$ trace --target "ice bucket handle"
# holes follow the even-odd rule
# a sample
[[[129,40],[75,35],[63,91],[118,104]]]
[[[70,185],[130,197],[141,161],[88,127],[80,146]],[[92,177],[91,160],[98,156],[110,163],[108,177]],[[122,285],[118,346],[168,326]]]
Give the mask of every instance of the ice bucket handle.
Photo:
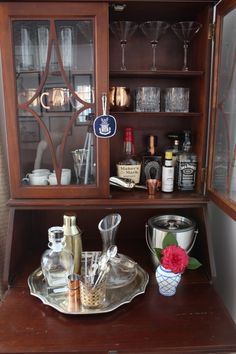
[[[150,239],[148,231],[148,225],[146,222],[145,227],[145,236],[147,245],[152,254],[156,255],[156,254],[153,248],[150,243]],[[188,253],[191,251],[195,243],[197,235],[198,235],[198,230],[195,230],[194,233],[194,237],[191,245],[189,249],[185,251]]]
[[[185,251],[188,253],[187,254],[191,251],[195,243],[197,235],[198,235],[198,230],[195,230],[194,233],[194,237],[191,245],[189,249]]]
[[[146,222],[145,227],[145,234],[146,242],[148,247],[152,254],[153,253],[155,256],[156,254],[154,250],[151,246],[150,244],[150,240],[148,230],[148,225]]]

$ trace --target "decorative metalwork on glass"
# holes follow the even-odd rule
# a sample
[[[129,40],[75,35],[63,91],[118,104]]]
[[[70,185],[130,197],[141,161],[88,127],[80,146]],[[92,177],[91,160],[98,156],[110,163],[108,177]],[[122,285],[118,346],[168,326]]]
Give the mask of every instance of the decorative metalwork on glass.
[[[27,184],[25,176],[36,169],[46,168],[56,175],[57,184],[62,184],[63,168],[72,169],[71,184],[86,184],[74,173],[72,151],[83,149],[88,138],[88,130],[87,126],[91,126],[91,120],[95,111],[94,82],[94,25],[93,20],[52,20],[13,20],[13,29],[15,68],[17,83],[17,116],[19,127],[19,134],[22,176],[23,183]],[[96,183],[96,174],[95,141],[91,138],[93,149],[88,150],[94,155],[88,159],[94,165],[89,167],[89,172],[93,171],[93,176],[90,176],[88,183]],[[90,128],[89,136],[93,133]],[[26,160],[30,154],[30,161]],[[49,178],[47,184],[51,184]]]

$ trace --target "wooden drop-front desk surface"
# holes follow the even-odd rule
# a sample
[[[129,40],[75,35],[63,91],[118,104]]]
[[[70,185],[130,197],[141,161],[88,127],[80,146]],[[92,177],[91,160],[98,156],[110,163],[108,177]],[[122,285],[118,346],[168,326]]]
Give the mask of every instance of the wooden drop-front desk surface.
[[[144,259],[142,249],[138,254],[136,248],[135,255],[128,253],[150,274],[150,280],[145,293],[136,297],[131,303],[124,305],[112,312],[106,314],[92,315],[65,315],[48,306],[44,305],[39,299],[30,295],[27,283],[27,276],[39,266],[39,257],[34,257],[26,262],[14,284],[9,290],[3,302],[0,306],[0,353],[85,353],[104,353],[117,354],[124,353],[130,354],[137,353],[201,353],[236,352],[236,328],[231,318],[202,270],[192,271],[186,271],[177,290],[176,296],[170,297],[165,297],[159,294],[150,257]]]

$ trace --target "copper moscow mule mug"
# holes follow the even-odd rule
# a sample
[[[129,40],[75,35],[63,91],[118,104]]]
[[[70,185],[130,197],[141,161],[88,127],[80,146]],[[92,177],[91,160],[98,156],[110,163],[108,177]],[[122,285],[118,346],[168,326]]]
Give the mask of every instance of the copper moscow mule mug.
[[[109,100],[110,110],[117,111],[125,111],[130,109],[131,105],[131,98],[130,89],[126,87],[111,87],[109,90]]]

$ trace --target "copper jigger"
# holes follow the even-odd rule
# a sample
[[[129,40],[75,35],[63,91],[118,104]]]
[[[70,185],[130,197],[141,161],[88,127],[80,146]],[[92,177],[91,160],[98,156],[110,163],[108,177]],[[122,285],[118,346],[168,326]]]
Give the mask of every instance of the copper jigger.
[[[126,87],[111,87],[109,90],[109,100],[110,110],[117,111],[125,111],[130,109],[131,105],[131,98],[130,89]]]
[[[80,275],[73,273],[68,276],[68,311],[71,312],[76,312],[79,310],[80,306]]]
[[[158,185],[159,181],[158,179],[147,179],[146,182],[148,193],[150,195],[155,195]]]

